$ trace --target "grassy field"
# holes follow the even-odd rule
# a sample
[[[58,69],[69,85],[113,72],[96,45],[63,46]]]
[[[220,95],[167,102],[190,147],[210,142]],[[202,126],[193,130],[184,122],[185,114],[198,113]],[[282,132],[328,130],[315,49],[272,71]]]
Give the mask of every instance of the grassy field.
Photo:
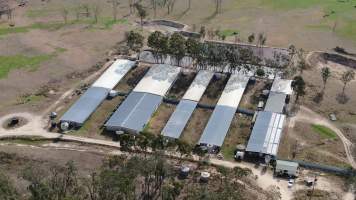
[[[312,127],[312,128],[315,132],[319,134],[323,137],[325,138],[336,139],[337,137],[336,133],[332,130],[322,125],[313,124]]]
[[[52,54],[48,55],[44,54],[46,55],[30,56],[19,55],[9,56],[0,56],[0,79],[5,78],[6,78],[8,74],[11,70],[18,69],[24,69],[30,71],[34,71],[38,68],[41,63],[51,59],[54,55]]]

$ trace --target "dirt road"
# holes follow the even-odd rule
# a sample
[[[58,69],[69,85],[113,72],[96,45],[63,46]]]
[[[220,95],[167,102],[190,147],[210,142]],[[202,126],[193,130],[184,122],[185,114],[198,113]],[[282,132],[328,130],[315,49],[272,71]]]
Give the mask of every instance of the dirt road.
[[[352,150],[353,144],[349,139],[347,139],[339,128],[327,119],[317,113],[316,113],[308,108],[301,105],[300,110],[296,116],[291,118],[290,119],[289,127],[292,128],[294,127],[296,121],[297,122],[298,121],[322,125],[329,128],[335,132],[343,143],[347,157],[349,163],[355,170],[356,168],[356,163],[352,154]]]

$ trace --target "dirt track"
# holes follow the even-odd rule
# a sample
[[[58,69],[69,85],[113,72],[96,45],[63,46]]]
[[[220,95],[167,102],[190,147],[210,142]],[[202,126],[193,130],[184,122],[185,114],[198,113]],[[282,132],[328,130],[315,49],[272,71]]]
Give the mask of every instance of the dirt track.
[[[356,168],[356,163],[353,157],[352,152],[353,143],[348,139],[345,137],[341,130],[332,123],[327,119],[323,117],[306,107],[302,106],[301,105],[300,110],[296,116],[291,118],[290,119],[289,127],[292,129],[294,126],[296,121],[300,121],[309,123],[313,123],[322,125],[327,127],[334,131],[338,136],[344,145],[345,150],[349,164],[354,168]]]

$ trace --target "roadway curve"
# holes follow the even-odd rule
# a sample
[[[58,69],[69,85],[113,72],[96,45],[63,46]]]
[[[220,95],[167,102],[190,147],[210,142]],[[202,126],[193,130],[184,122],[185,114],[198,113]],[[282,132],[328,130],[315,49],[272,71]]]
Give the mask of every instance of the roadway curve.
[[[342,142],[350,165],[355,169],[356,169],[356,163],[354,158],[352,154],[353,143],[347,138],[344,135],[340,129],[335,125],[327,119],[324,117],[304,106],[300,106],[300,110],[296,116],[290,118],[289,128],[293,128],[295,124],[295,122],[299,121],[308,123],[319,124],[329,128],[335,132]]]

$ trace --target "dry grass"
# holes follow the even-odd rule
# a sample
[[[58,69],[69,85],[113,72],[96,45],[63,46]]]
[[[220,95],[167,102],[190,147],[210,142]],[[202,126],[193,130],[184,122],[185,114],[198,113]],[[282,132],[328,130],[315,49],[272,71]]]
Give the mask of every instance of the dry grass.
[[[146,73],[149,69],[149,66],[147,65],[142,65],[140,64],[139,66],[129,71],[127,75],[123,78],[115,88],[117,91],[127,93],[131,92],[131,91],[138,83]]]
[[[251,125],[251,118],[242,115],[236,114],[235,115],[232,122],[228,132],[221,150],[221,152],[224,156],[224,159],[231,160],[233,159],[234,151],[236,150],[236,146],[240,144],[246,145],[251,131],[250,129]]]
[[[312,162],[329,165],[337,166],[341,167],[345,167],[349,166],[347,162],[345,151],[342,142],[337,138],[334,139],[326,138],[321,135],[312,128],[312,124],[301,123],[297,122],[293,130],[285,130],[280,146],[278,154],[279,158],[292,159],[303,160],[308,162]],[[296,152],[294,159],[293,157],[293,152]]]
[[[187,90],[193,81],[196,75],[196,73],[190,72],[188,74],[184,73],[181,73],[178,78],[175,82],[166,96],[170,98],[176,99],[180,100],[184,95]]]
[[[193,145],[197,144],[210,117],[213,111],[204,109],[198,108],[193,112],[193,114],[183,132],[181,136],[181,139],[186,142]]]
[[[249,109],[252,110],[256,110],[258,106],[258,104],[260,100],[260,95],[261,95],[263,90],[268,89],[270,89],[271,85],[271,81],[269,81],[257,79],[255,84],[249,84],[246,89],[239,106],[239,108]]]
[[[220,78],[216,78],[215,80],[213,79],[208,86],[205,92],[200,101],[201,104],[214,105],[217,103],[227,82],[228,81],[228,77],[227,76],[223,76]]]
[[[170,117],[176,108],[176,106],[171,104],[163,103],[162,103],[152,117],[149,122],[145,129],[145,131],[147,131],[156,135],[159,135],[168,121]]]

